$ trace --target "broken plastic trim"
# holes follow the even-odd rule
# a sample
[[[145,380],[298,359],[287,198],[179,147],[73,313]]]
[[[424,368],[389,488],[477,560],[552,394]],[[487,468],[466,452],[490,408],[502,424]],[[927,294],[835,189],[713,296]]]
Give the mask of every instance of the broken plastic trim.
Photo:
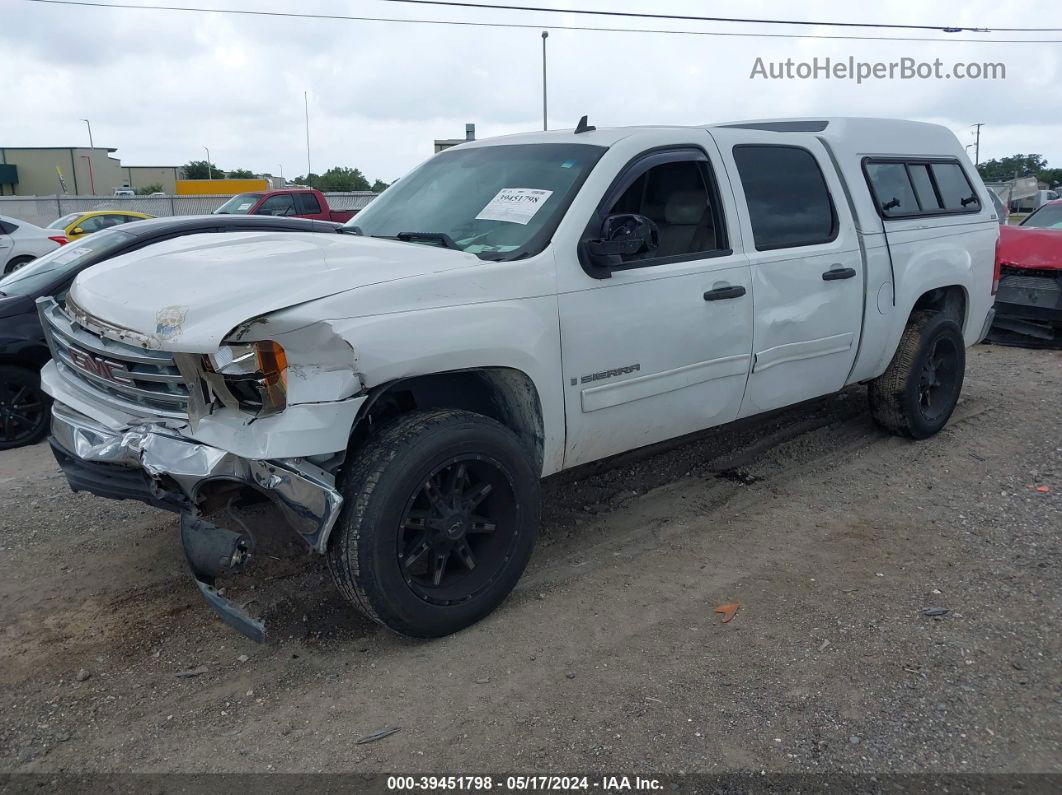
[[[220,594],[215,585],[217,575],[228,572],[235,573],[245,568],[251,563],[254,543],[250,535],[227,530],[186,512],[182,512],[180,518],[182,543],[193,578],[203,597],[225,623],[256,642],[264,643],[266,633],[263,621],[252,617],[242,608]]]
[[[197,505],[203,487],[209,482],[232,481],[253,488],[271,500],[303,541],[318,552],[325,552],[329,534],[338,517],[343,500],[330,474],[300,459],[263,460],[242,458],[226,451],[179,436],[159,425],[137,425],[118,431],[111,430],[59,403],[54,403],[52,414],[52,441],[75,458],[87,462],[105,463],[141,469],[149,475],[157,495],[173,493],[175,484],[181,495]]]

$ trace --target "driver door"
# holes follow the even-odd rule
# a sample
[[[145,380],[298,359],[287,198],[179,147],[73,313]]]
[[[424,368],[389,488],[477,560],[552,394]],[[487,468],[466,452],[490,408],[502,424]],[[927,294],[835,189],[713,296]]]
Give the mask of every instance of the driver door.
[[[569,467],[729,421],[737,417],[751,360],[753,325],[752,293],[748,262],[731,247],[738,234],[731,194],[721,194],[715,175],[720,171],[702,147],[684,146],[644,153],[630,162],[604,196],[583,238],[598,237],[605,216],[631,213],[647,217],[659,228],[659,248],[644,253],[624,256],[604,279],[591,272],[567,275],[559,300],[567,437],[565,467]]]

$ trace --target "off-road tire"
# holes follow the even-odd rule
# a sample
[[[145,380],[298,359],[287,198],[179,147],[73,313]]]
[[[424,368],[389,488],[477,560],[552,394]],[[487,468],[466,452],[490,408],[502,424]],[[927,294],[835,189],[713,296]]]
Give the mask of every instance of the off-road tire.
[[[50,398],[41,390],[39,373],[27,367],[9,365],[0,367],[0,450],[10,449],[38,442],[47,435],[50,425]],[[24,416],[30,401],[34,404],[33,416],[36,420],[31,426],[16,421],[14,416],[8,416],[9,411],[16,411],[20,417]],[[10,400],[16,400],[20,405],[8,405]]]
[[[887,370],[869,384],[868,395],[872,416],[878,425],[891,433],[913,439],[923,439],[933,435],[942,429],[950,417],[960,395],[965,369],[965,344],[960,327],[950,315],[931,311],[918,311],[913,313],[902,335],[897,349]],[[954,370],[949,376],[948,390],[944,396],[943,405],[930,417],[922,408],[920,386],[923,369],[938,340],[947,350],[947,355]]]
[[[339,480],[345,504],[329,541],[327,559],[336,583],[345,597],[373,620],[400,634],[422,638],[440,637],[464,629],[493,611],[511,592],[530,558],[539,522],[539,477],[533,470],[528,452],[513,432],[491,418],[461,410],[417,411],[401,416],[379,430],[359,449],[355,450]],[[512,533],[508,556],[498,555],[495,575],[478,591],[456,604],[430,603],[418,594],[399,558],[404,518],[433,471],[458,458],[472,456],[499,468],[499,476],[507,478],[516,507],[504,531]]]

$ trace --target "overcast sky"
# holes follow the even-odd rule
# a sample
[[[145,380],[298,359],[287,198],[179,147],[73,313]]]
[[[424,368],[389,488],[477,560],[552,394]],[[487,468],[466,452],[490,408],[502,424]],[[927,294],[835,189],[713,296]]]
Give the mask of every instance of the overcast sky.
[[[309,91],[312,167],[319,172],[333,165],[359,167],[371,179],[393,180],[431,154],[433,138],[462,137],[465,122],[476,122],[480,137],[541,128],[541,40],[539,31],[375,22],[334,21],[44,5],[23,0],[0,0],[0,146],[88,145],[83,118],[91,119],[96,145],[114,147],[125,165],[172,165],[203,158],[206,144],[217,166],[296,176],[307,171],[302,91]],[[1021,152],[1043,153],[1054,166],[1062,166],[1062,44],[959,43],[959,34],[621,20],[570,15],[443,8],[364,0],[156,0],[165,4],[396,17],[624,27],[668,27],[705,31],[935,36],[955,42],[855,41],[747,38],[550,30],[549,45],[550,126],[571,126],[586,112],[596,125],[690,124],[751,118],[820,115],[892,116],[940,122],[952,128],[964,144],[974,141],[970,124],[983,121],[981,159]],[[535,0],[530,5],[695,14],[988,27],[992,25],[1062,27],[1062,2],[818,2],[675,0]],[[820,58],[890,61],[906,56],[921,60],[1004,62],[1005,81],[931,80],[848,82],[833,80],[765,81],[748,77],[758,56],[767,61]],[[1061,39],[1062,31],[1048,34],[969,34]]]

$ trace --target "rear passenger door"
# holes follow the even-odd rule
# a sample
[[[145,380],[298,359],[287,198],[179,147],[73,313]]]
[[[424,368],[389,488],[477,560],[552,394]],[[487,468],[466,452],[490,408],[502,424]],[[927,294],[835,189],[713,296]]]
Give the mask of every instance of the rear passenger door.
[[[845,385],[857,352],[863,315],[865,275],[863,261],[846,193],[823,145],[811,136],[747,130],[713,129],[733,185],[741,215],[742,234],[750,264],[755,312],[752,367],[739,416],[747,416],[839,390]]]
[[[300,192],[295,195],[297,215],[304,217],[319,217],[322,213],[322,209],[318,200],[315,194],[308,192]]]

